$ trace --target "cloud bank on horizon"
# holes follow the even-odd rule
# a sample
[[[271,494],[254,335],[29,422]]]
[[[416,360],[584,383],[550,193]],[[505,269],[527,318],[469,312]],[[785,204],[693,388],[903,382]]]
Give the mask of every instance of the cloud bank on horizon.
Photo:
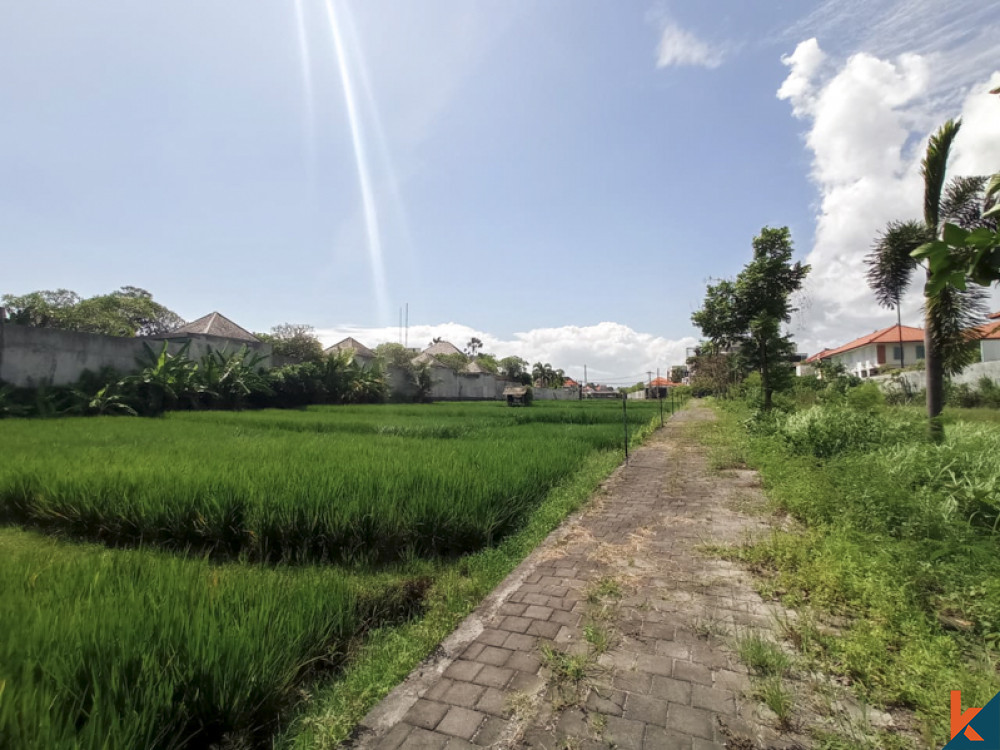
[[[569,326],[542,328],[513,334],[513,339],[504,339],[459,323],[451,322],[437,325],[411,325],[406,335],[408,346],[422,349],[427,347],[433,338],[440,337],[463,349],[472,336],[479,338],[484,344],[483,350],[499,357],[519,356],[531,363],[542,362],[563,369],[570,377],[583,378],[586,364],[588,380],[616,385],[630,385],[647,378],[648,372],[665,374],[669,367],[685,363],[687,349],[698,342],[692,337],[672,340],[635,330],[619,323],[604,322],[589,326]],[[378,328],[345,325],[322,329],[316,332],[325,347],[350,336],[372,348],[382,343],[400,341],[400,330],[394,326]]]
[[[996,128],[1000,118],[1000,98],[987,93],[1000,83],[1000,73],[989,68],[964,70],[964,78],[950,84],[962,94],[955,106],[953,92],[941,79],[938,63],[949,55],[905,52],[891,58],[861,51],[839,60],[824,51],[815,37],[799,43],[793,53],[782,58],[789,71],[776,96],[790,103],[793,116],[808,124],[803,140],[812,157],[811,178],[818,191],[815,239],[806,261],[813,266],[803,294],[803,307],[794,325],[800,348],[810,351],[843,342],[895,322],[894,312],[878,308],[866,283],[864,260],[875,238],[889,220],[921,217],[923,184],[919,166],[929,135],[949,117],[962,116],[963,126],[952,153],[949,175],[991,173],[1000,168],[1000,139]],[[917,281],[903,304],[903,320],[920,325],[921,284]],[[991,304],[995,310],[1000,300],[995,287]],[[945,68],[953,73],[961,72],[953,62]]]

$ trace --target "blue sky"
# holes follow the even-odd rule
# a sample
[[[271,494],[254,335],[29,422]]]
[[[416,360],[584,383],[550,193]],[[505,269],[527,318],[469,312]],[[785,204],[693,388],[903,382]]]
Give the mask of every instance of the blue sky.
[[[818,268],[794,329],[808,351],[889,324],[858,290],[856,271],[871,234],[889,218],[920,213],[913,168],[922,141],[942,118],[971,111],[970,137],[956,159],[968,170],[1000,168],[996,110],[981,94],[991,74],[1000,13],[975,2],[801,2],[769,3],[530,2],[282,0],[196,2],[134,3],[129,0],[47,1],[0,6],[0,239],[4,271],[0,293],[66,287],[88,296],[128,284],[143,286],[188,320],[217,309],[253,331],[284,322],[310,322],[330,341],[349,332],[370,343],[395,337],[399,306],[408,301],[413,343],[443,333],[455,339],[479,334],[495,351],[546,360],[573,372],[586,362],[608,379],[679,362],[697,334],[690,321],[710,277],[733,276],[748,259],[751,238],[763,225],[790,225],[799,254]]]

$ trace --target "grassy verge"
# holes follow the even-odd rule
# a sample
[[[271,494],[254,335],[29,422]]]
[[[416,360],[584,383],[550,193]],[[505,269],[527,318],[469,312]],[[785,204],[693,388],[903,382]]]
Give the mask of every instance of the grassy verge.
[[[801,524],[797,530],[776,532],[769,538],[728,551],[760,573],[762,591],[805,613],[789,635],[813,666],[840,676],[864,702],[883,707],[903,706],[917,713],[926,745],[939,746],[949,739],[949,691],[960,688],[965,706],[983,706],[1000,688],[996,664],[1000,639],[1000,560],[995,522],[1000,486],[997,448],[1000,432],[992,425],[968,425],[953,416],[945,445],[933,446],[906,429],[907,417],[894,412],[845,413],[834,410],[793,415],[770,429],[761,429],[738,404],[718,409],[719,421],[701,429],[701,440],[713,447],[713,463],[718,469],[745,464],[759,470],[775,510],[792,514]],[[863,439],[878,433],[878,445]]]

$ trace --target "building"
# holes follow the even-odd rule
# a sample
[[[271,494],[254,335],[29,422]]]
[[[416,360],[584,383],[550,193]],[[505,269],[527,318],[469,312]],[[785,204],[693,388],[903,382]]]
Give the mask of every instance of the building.
[[[674,382],[664,377],[657,377],[649,382],[645,390],[645,395],[647,399],[662,399],[669,398],[670,389],[676,387],[680,384]]]
[[[974,329],[975,336],[979,341],[981,360],[983,362],[989,362],[1000,361],[1000,312],[994,312],[988,316],[989,322]]]
[[[215,311],[182,326],[168,333],[155,337],[162,339],[170,339],[185,338],[191,336],[210,336],[248,343],[261,343],[257,337],[220,313]]]
[[[355,362],[362,366],[366,366],[376,359],[376,355],[374,351],[352,337],[348,337],[334,344],[324,350],[324,354],[328,355],[344,351],[350,351]]]
[[[811,375],[816,373],[816,367],[821,361],[842,364],[847,372],[862,378],[867,378],[889,369],[895,369],[915,364],[925,359],[924,329],[907,326],[893,325],[854,340],[836,348],[823,350],[805,359],[796,367],[798,375]]]
[[[461,350],[449,342],[445,341],[437,341],[422,351],[423,353],[434,357],[441,355],[445,355],[464,354]]]

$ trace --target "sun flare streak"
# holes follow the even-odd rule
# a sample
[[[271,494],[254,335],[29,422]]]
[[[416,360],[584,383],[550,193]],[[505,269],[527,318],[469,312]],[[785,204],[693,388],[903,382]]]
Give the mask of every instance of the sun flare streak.
[[[310,183],[314,182],[316,157],[316,133],[315,96],[311,65],[311,58],[303,7],[303,0],[294,0],[303,89],[303,96],[305,112],[304,133],[305,140],[304,153],[306,168],[309,173]]]
[[[362,129],[351,71],[348,64],[335,6],[333,0],[326,0],[326,7],[333,38],[334,46],[341,78],[354,151],[362,200],[375,295],[379,313],[382,318],[386,319],[389,313],[388,300],[377,209],[373,190],[365,136]]]

